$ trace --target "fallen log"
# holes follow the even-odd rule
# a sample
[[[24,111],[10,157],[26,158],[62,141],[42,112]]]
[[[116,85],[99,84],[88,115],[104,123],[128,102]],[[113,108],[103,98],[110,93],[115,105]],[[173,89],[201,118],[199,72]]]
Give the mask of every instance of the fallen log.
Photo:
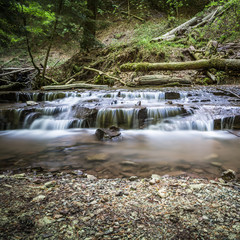
[[[17,73],[21,73],[19,72],[23,73],[28,72],[35,70],[34,68],[20,68],[22,69],[17,69],[13,71],[7,72],[0,74],[0,77],[9,75]]]
[[[139,77],[138,82],[139,85],[159,85],[172,84],[174,83],[190,85],[192,83],[191,80],[184,79],[180,78],[163,75],[147,75]]]
[[[4,85],[0,86],[0,91],[4,91],[17,90],[23,87],[24,86],[26,86],[18,82],[14,82],[16,83],[7,84],[9,85]]]
[[[193,26],[197,24],[198,23],[198,19],[199,18],[195,17],[191,19],[186,22],[175,28],[163,35],[159,37],[155,38],[152,39],[152,42],[164,40],[170,40],[174,39],[176,33],[182,29],[184,29],[190,26]]]
[[[74,83],[76,84],[62,85],[56,85],[44,86],[40,89],[45,90],[59,90],[76,89],[80,88],[87,89],[108,89],[108,86],[106,85],[97,85],[81,83]]]
[[[207,69],[214,68],[220,70],[240,70],[240,59],[202,59],[204,60],[192,61],[180,62],[158,63],[149,63],[145,62],[139,63],[130,63],[124,64],[120,66],[120,70],[125,72],[132,71],[139,71],[146,72],[150,71],[167,70],[177,71],[186,70],[190,70]]]

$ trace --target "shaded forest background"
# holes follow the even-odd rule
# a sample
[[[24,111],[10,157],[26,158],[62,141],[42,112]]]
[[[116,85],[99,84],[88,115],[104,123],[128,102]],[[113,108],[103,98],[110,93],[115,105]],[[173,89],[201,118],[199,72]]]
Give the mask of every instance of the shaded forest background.
[[[14,0],[6,1],[1,0],[0,5],[1,9],[0,24],[0,51],[2,55],[1,62],[2,66],[27,66],[31,63],[38,72],[39,78],[36,87],[52,83],[53,76],[59,83],[70,79],[75,74],[81,72],[74,80],[84,79],[86,72],[82,71],[85,65],[105,71],[111,71],[116,77],[119,73],[119,65],[128,62],[138,61],[158,62],[172,60],[182,61],[182,49],[194,46],[197,50],[207,45],[210,39],[222,44],[228,42],[238,41],[240,34],[240,4],[238,0],[222,0],[212,1],[184,0],[180,1],[172,0],[134,0],[98,1],[90,0],[86,1],[64,0],[58,0],[54,4],[49,0],[33,1],[18,1]],[[225,12],[212,22],[187,34],[184,38],[177,38],[172,41],[151,42],[153,39],[186,21],[195,15],[199,16],[219,6],[227,6]],[[113,84],[111,79],[102,78],[91,73],[95,83],[104,84],[102,83]],[[50,78],[46,76],[46,71]]]

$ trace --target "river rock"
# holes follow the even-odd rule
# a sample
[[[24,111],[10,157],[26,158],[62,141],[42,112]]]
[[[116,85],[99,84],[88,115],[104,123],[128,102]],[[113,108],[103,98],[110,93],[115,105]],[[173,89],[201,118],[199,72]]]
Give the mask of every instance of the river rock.
[[[118,137],[121,135],[120,130],[118,127],[113,126],[108,129],[100,128],[96,130],[95,134],[98,140],[108,140],[120,138]]]
[[[95,154],[87,156],[86,159],[89,161],[95,162],[97,161],[101,161],[99,162],[105,161],[109,159],[109,154],[103,153],[98,153],[100,154]]]
[[[132,176],[128,179],[131,181],[135,181],[139,178],[136,176]]]
[[[94,176],[89,174],[87,174],[87,179],[91,181],[94,181],[98,179]]]
[[[155,182],[158,182],[156,183],[160,182],[161,178],[162,177],[156,174],[152,174],[151,179],[154,180],[155,180]]]
[[[180,93],[174,92],[166,92],[165,95],[165,99],[180,99]]]
[[[44,195],[40,195],[32,199],[32,202],[39,202],[45,199],[46,197]]]
[[[236,179],[236,172],[230,169],[227,169],[229,170],[224,171],[221,176],[223,180],[227,181],[231,181]]]
[[[34,101],[28,101],[26,102],[27,106],[33,106],[38,105],[38,103]]]
[[[210,163],[210,164],[217,167],[221,167],[222,165],[222,163],[218,162],[214,162],[216,161]]]
[[[46,188],[54,187],[56,185],[56,181],[48,181],[50,182],[46,182],[44,185],[45,189]]]

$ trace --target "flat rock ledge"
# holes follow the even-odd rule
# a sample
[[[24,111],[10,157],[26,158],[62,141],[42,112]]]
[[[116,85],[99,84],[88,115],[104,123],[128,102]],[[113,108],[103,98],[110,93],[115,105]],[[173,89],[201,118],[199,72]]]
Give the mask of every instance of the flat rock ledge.
[[[216,180],[196,179],[185,177],[171,177],[154,175],[148,179],[142,179],[135,176],[130,179],[98,179],[91,175],[87,175],[80,172],[58,173],[56,175],[27,173],[11,175],[0,175],[0,239],[84,239],[88,240],[103,239],[216,239],[239,239],[240,233],[240,184],[236,182],[226,182],[221,179]]]

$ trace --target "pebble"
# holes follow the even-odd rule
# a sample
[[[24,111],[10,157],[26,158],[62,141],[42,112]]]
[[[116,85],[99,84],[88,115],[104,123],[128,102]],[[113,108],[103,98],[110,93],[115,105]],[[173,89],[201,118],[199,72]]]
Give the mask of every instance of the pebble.
[[[32,199],[32,202],[39,202],[45,199],[47,197],[43,195],[40,195]]]
[[[91,181],[94,181],[98,179],[93,175],[87,174],[87,179]]]
[[[98,153],[100,154],[95,154],[87,156],[86,159],[89,161],[94,161],[92,162],[97,161],[105,161],[109,159],[109,154],[103,153]]]
[[[120,190],[116,192],[115,196],[123,196],[124,194],[125,193],[121,190]]]
[[[222,163],[218,162],[214,162],[216,161],[210,163],[210,164],[217,167],[221,167],[222,165]]]
[[[152,185],[156,184],[156,180],[152,179],[149,181],[150,186],[151,185]]]
[[[38,103],[34,101],[28,101],[26,102],[27,106],[33,106],[38,105]]]
[[[155,182],[155,183],[159,183],[161,179],[161,176],[160,176],[156,174],[152,174],[151,179],[156,181]]]
[[[56,181],[53,180],[53,181],[46,182],[44,185],[45,189],[46,188],[54,187],[56,185]]]
[[[128,179],[131,181],[135,181],[139,178],[136,176],[132,176]]]
[[[231,181],[236,179],[236,172],[230,169],[227,170],[222,173],[222,176],[221,176],[223,180],[227,181]]]

